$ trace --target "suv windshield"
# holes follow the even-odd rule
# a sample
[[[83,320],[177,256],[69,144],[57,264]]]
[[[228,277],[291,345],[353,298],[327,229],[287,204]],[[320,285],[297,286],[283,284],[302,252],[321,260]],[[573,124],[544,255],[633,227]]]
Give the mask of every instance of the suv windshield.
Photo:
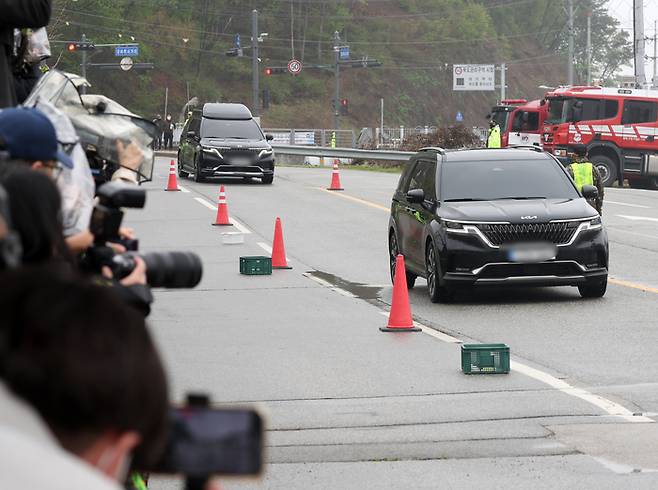
[[[206,138],[239,139],[243,139],[260,140],[264,139],[263,133],[258,125],[253,119],[249,120],[231,120],[203,118],[201,126],[201,137]]]
[[[527,199],[536,198],[559,199],[575,199],[580,197],[567,175],[555,162],[544,159],[536,160],[513,160],[458,162],[446,162],[443,166],[441,178],[442,186],[441,196],[444,201],[485,201],[505,199]]]

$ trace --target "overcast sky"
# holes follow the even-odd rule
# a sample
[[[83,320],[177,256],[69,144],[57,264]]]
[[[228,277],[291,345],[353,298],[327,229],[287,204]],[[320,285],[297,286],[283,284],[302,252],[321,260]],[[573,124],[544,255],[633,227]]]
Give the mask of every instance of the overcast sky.
[[[634,0],[608,0],[608,9],[611,15],[619,20],[622,28],[627,29],[632,38],[633,19],[633,10]],[[643,0],[644,10],[645,36],[649,37],[653,37],[654,33],[654,21],[658,21],[658,0]],[[653,64],[650,60],[646,62],[645,69],[648,81],[651,81],[653,74]],[[647,42],[645,45],[646,54],[653,57],[653,42]],[[623,68],[624,74],[633,74],[633,66]]]

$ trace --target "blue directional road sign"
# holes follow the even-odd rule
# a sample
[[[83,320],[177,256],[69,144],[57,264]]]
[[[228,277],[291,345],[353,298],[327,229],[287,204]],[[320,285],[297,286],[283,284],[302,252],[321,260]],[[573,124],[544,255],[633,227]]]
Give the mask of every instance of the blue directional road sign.
[[[239,33],[235,35],[235,47],[240,48],[241,46],[241,40],[240,35]]]
[[[456,122],[463,122],[464,118],[462,112],[460,111],[458,111],[455,118]]]
[[[342,60],[349,60],[350,56],[349,46],[341,46],[343,47],[339,47],[339,59]]]
[[[139,55],[139,46],[135,45],[129,46],[115,46],[115,57],[135,57]]]

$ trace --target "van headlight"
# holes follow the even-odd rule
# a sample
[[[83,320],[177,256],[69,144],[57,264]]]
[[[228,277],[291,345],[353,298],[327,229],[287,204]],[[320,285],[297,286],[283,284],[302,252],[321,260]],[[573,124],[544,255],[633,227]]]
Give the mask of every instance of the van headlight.
[[[590,230],[594,230],[602,228],[602,221],[601,216],[598,216],[586,222],[587,225],[586,225],[585,229]]]

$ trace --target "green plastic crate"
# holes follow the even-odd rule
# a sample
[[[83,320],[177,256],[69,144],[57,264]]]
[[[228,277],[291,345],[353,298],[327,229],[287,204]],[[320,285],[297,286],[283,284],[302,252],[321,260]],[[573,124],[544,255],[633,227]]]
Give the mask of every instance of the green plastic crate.
[[[463,344],[461,350],[461,355],[462,369],[465,374],[500,374],[509,373],[510,367],[510,360],[509,347],[505,344]]]
[[[247,275],[272,275],[272,262],[270,257],[262,256],[247,256],[245,257],[240,257],[240,273]]]

